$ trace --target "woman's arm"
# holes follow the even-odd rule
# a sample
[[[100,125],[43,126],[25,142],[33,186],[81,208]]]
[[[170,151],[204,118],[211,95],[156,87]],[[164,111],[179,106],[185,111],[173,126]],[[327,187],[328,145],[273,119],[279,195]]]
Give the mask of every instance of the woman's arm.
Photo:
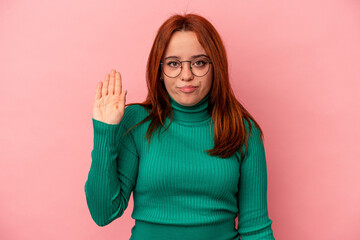
[[[239,215],[238,220],[238,231],[242,240],[274,240],[273,232],[271,227],[272,221],[268,216],[267,197],[267,172],[265,152],[264,146],[262,141],[260,138],[260,131],[251,120],[251,134],[248,141],[248,153],[243,160],[241,164],[238,200]],[[245,122],[247,126],[247,121],[245,121]]]
[[[138,156],[131,132],[123,136],[127,129],[125,126],[128,121],[125,108],[125,113],[123,118],[119,124],[109,124],[96,120],[92,118],[94,131],[94,146],[91,154],[92,160],[91,167],[88,174],[88,178],[85,184],[85,191],[88,208],[95,223],[100,226],[105,226],[123,214],[128,205],[129,199],[132,191],[135,186],[138,169]]]

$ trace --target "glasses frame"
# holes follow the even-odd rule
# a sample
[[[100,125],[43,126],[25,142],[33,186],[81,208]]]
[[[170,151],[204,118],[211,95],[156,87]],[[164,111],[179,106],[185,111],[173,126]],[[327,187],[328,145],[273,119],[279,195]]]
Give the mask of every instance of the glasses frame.
[[[190,70],[193,75],[197,77],[202,77],[204,76],[209,72],[210,68],[210,64],[212,64],[212,61],[209,60],[209,66],[207,72],[203,75],[199,76],[193,73],[191,63],[193,61],[181,61],[174,59],[174,61],[180,62],[180,66],[181,70],[180,70],[179,74],[174,77],[171,77],[166,74],[163,69],[163,66],[164,62],[160,62],[161,67],[161,71],[168,77],[170,78],[174,78],[178,77],[181,73],[183,68],[183,62],[189,62],[190,64]]]

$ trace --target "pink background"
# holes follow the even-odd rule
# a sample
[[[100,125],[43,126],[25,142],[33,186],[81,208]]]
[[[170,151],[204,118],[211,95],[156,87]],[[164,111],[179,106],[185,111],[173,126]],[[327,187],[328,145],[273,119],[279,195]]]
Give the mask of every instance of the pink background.
[[[0,69],[1,77],[0,98],[2,105],[0,123],[0,240],[75,239],[129,239],[134,220],[130,217],[133,207],[132,197],[123,216],[104,228],[98,227],[91,218],[85,201],[84,186],[90,166],[93,143],[92,120],[92,106],[96,85],[113,67],[122,73],[123,87],[128,90],[127,103],[143,101],[146,95],[145,70],[148,55],[158,27],[173,13],[194,12],[202,15],[211,21],[222,37],[228,54],[232,86],[239,100],[257,120],[264,131],[268,170],[268,207],[275,238],[287,240],[320,239],[360,239],[360,173],[359,123],[360,119],[360,2],[353,0],[317,0],[271,1],[267,0],[225,1],[196,0],[192,1],[106,1],[101,4],[97,1],[38,1],[2,0],[0,4]]]

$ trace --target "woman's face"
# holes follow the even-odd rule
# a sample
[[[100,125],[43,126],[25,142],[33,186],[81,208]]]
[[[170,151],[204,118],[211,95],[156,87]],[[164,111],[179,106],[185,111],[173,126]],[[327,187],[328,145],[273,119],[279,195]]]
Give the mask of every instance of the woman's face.
[[[202,100],[209,92],[211,88],[213,75],[212,70],[212,64],[210,64],[210,68],[206,75],[199,77],[193,75],[190,69],[190,62],[183,62],[181,74],[174,78],[167,77],[162,71],[162,76],[167,91],[172,98],[178,103],[185,106],[191,106],[196,104]],[[175,31],[172,36],[164,55],[164,59],[173,56],[169,59],[176,59],[180,61],[191,61],[193,56],[203,54],[207,56],[206,52],[199,42],[195,33],[191,31]]]

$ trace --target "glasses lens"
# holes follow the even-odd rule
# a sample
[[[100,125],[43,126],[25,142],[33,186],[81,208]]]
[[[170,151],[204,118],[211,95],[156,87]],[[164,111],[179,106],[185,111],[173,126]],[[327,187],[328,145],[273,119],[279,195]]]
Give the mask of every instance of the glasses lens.
[[[163,70],[165,74],[169,77],[175,77],[179,75],[181,71],[181,65],[180,61],[172,59],[168,59],[164,61],[163,66]]]
[[[202,57],[194,59],[191,63],[192,71],[192,72],[194,75],[200,77],[206,75],[209,69],[210,64],[208,59],[203,57],[201,58]]]
[[[191,62],[191,70],[194,75],[200,77],[205,75],[208,73],[210,66],[209,59],[208,59],[204,57],[198,57],[200,58],[193,59]],[[162,65],[164,73],[169,77],[176,77],[180,74],[182,69],[181,66],[181,62],[177,60],[171,59],[166,59]]]

